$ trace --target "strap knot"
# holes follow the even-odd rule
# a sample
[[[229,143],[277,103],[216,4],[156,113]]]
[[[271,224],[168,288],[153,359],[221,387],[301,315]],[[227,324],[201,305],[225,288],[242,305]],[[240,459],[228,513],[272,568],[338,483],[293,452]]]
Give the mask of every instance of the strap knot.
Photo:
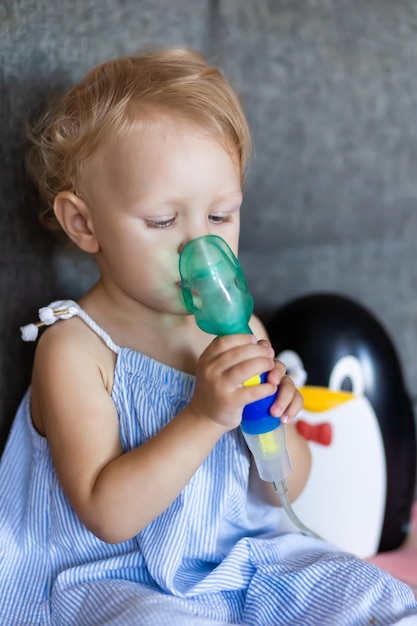
[[[67,319],[79,314],[79,308],[77,304],[70,300],[62,300],[51,303],[49,306],[40,308],[38,312],[40,322],[29,324],[20,328],[23,341],[34,341],[37,339],[40,327],[53,324],[60,319]]]

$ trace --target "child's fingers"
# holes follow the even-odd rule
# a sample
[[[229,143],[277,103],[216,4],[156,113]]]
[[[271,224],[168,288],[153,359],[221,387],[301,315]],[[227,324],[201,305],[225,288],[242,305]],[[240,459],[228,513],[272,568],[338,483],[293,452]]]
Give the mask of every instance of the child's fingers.
[[[246,379],[251,377],[273,369],[274,365],[273,357],[274,353],[271,347],[260,345],[249,340],[250,336],[242,335],[235,335],[215,340],[211,345],[204,355],[202,360],[210,369],[214,369],[218,372],[228,376],[231,372],[235,383],[242,384]]]
[[[206,349],[203,353],[203,356],[209,361],[217,358],[221,355],[235,348],[248,345],[256,345],[256,340],[254,336],[250,334],[235,334],[221,337],[216,337]]]
[[[289,376],[285,375],[281,380],[279,386],[277,398],[272,406],[270,411],[273,416],[280,417],[284,424],[285,423],[291,421],[298,413],[302,409],[303,403],[303,399],[301,394],[295,387],[293,380]]]
[[[274,365],[273,369],[269,372],[268,377],[268,381],[278,386],[283,378],[286,374],[286,367],[282,361],[275,359],[274,361]]]
[[[264,372],[270,370],[273,365],[272,358],[267,355],[261,354],[252,354],[247,351],[245,358],[234,360],[230,360],[230,367],[226,367],[223,371],[222,375],[223,379],[228,386],[236,388],[244,387],[249,388],[262,386],[265,390],[259,397],[263,395],[267,395],[266,391],[272,394],[277,387],[272,383],[264,383],[268,385],[268,389],[263,385],[259,385],[259,376]]]

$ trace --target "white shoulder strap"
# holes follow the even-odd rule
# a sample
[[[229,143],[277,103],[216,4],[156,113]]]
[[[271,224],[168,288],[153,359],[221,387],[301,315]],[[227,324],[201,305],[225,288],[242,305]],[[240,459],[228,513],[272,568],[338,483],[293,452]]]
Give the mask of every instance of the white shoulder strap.
[[[68,319],[76,315],[82,319],[104,342],[110,350],[117,354],[121,347],[114,343],[110,336],[99,326],[94,321],[77,303],[71,300],[61,300],[53,302],[46,307],[40,308],[38,312],[39,318],[39,322],[29,324],[20,328],[23,341],[34,341],[37,339],[40,327],[53,324],[60,319]]]

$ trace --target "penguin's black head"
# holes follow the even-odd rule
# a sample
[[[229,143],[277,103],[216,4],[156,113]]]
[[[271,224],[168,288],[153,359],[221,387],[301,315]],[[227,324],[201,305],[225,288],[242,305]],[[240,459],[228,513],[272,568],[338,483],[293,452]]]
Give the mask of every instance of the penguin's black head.
[[[311,385],[328,387],[334,368],[347,355],[358,360],[363,376],[364,393],[378,412],[385,412],[397,405],[399,396],[404,389],[404,382],[398,357],[392,343],[385,330],[372,314],[356,302],[338,295],[318,294],[300,298],[279,309],[268,323],[268,331],[274,348],[277,354],[285,350],[293,351],[299,357],[307,375],[306,384]],[[348,391],[354,391],[348,365],[345,370],[339,365],[338,381],[341,389]]]

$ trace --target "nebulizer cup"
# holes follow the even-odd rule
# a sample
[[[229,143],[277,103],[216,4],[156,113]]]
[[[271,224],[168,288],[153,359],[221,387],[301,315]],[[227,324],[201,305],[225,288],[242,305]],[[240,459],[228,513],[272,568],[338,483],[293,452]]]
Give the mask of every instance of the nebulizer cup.
[[[241,266],[227,243],[220,237],[213,235],[206,235],[192,240],[185,245],[180,254],[179,266],[183,299],[189,312],[194,315],[197,325],[205,332],[219,336],[252,332],[248,324],[253,311],[253,300],[249,292]],[[270,410],[277,393],[244,406],[241,425],[244,437],[254,457],[260,477],[265,481],[272,482],[277,486],[292,470],[286,446],[285,428],[280,419],[270,415]],[[267,373],[242,383],[246,385],[260,384],[266,381]]]

